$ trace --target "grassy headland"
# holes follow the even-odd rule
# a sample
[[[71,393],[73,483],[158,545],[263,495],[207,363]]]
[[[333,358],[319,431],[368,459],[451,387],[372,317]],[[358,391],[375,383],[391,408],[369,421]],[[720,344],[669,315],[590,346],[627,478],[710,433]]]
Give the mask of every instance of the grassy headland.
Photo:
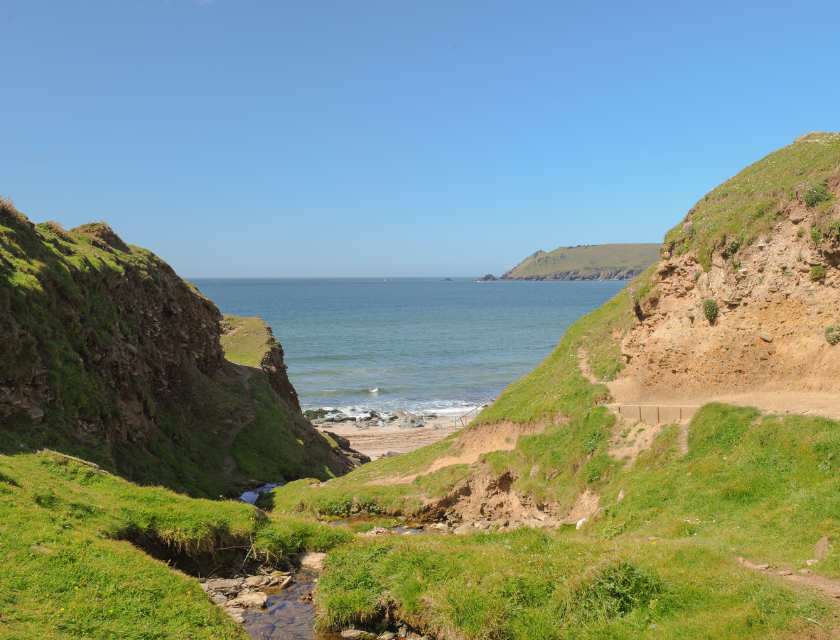
[[[660,244],[607,244],[603,245],[584,245],[573,247],[560,247],[550,252],[537,251],[499,278],[505,280],[630,280],[659,259]]]

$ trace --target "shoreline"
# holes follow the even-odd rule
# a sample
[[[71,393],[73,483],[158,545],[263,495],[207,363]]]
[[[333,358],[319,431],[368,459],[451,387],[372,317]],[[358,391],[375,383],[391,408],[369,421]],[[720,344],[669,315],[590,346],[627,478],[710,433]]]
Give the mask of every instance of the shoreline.
[[[313,427],[322,432],[329,432],[348,440],[352,448],[374,460],[392,456],[385,454],[404,454],[435,443],[461,430],[474,419],[485,405],[480,405],[470,411],[431,418],[425,418],[424,426],[409,428],[400,428],[395,420],[383,421],[383,426],[374,425],[359,427],[357,422],[350,421],[328,422],[318,419],[312,421]]]

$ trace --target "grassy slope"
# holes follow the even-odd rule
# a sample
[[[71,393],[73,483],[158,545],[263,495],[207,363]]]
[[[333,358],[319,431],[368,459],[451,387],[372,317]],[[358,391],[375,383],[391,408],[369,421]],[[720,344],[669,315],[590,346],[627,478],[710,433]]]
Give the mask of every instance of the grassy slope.
[[[263,356],[269,348],[274,345],[274,337],[266,330],[267,324],[259,317],[240,317],[225,315],[222,323],[226,330],[221,339],[226,359],[240,365],[253,368],[259,367]]]
[[[734,259],[739,248],[772,235],[772,227],[783,214],[784,208],[795,199],[799,184],[817,189],[824,188],[829,181],[836,181],[840,173],[840,133],[810,135],[806,140],[781,148],[743,170],[711,191],[693,207],[685,219],[666,234],[664,244],[678,255],[694,250],[704,268],[709,269],[711,262],[711,251],[726,249],[729,258]],[[826,217],[824,233],[840,234],[840,228],[836,224],[831,229],[830,211],[835,203],[834,197],[828,197],[814,205]]]
[[[176,566],[210,568],[208,553],[215,550],[215,561],[224,562],[223,547],[240,546],[278,562],[301,549],[325,550],[349,537],[343,530],[277,516],[257,521],[253,507],[238,503],[191,499],[160,488],[144,488],[58,456],[21,454],[14,456],[0,456],[0,638],[247,638],[245,633],[205,597],[195,579],[173,571],[164,563],[153,559],[124,540],[147,540],[171,557],[181,550]]]
[[[327,621],[337,624],[366,620],[385,604],[420,625],[452,637],[685,637],[689,638],[798,637],[801,632],[822,633],[804,618],[826,621],[834,615],[823,597],[813,598],[793,589],[783,580],[737,567],[731,548],[751,560],[793,570],[803,567],[820,536],[840,537],[840,422],[801,416],[762,416],[753,409],[710,404],[697,414],[690,427],[689,454],[679,457],[676,426],[664,429],[649,452],[642,453],[631,468],[606,454],[606,443],[616,420],[599,402],[608,396],[607,388],[584,379],[576,362],[583,348],[597,377],[611,379],[622,367],[618,343],[633,321],[633,298],[650,290],[651,268],[615,298],[571,326],[556,349],[534,371],[513,384],[469,428],[503,420],[528,423],[566,415],[568,424],[547,427],[541,434],[521,437],[514,451],[488,454],[481,463],[461,470],[459,475],[514,472],[516,489],[568,509],[582,490],[588,487],[601,494],[604,516],[580,530],[551,534],[526,531],[494,536],[400,538],[359,542],[331,553],[318,600]],[[638,598],[618,614],[606,604],[592,617],[576,586],[595,584],[605,558],[630,563],[665,581],[662,595]],[[729,205],[718,208],[690,238],[693,247],[720,246],[720,230],[743,229],[757,233],[766,227],[760,217],[745,227],[742,215],[752,205],[743,194],[755,177],[751,168],[727,182]],[[778,180],[820,180],[820,166],[840,163],[834,137],[822,136],[772,154],[784,170]],[[340,494],[371,497],[364,480],[378,473],[378,462],[340,480],[340,491],[329,489],[324,502]],[[285,509],[298,503],[311,508],[318,501],[297,485],[275,492],[274,501]],[[840,579],[840,558],[834,552],[811,570]],[[618,591],[604,597],[609,602],[623,602],[620,592],[633,593],[633,579],[615,581]],[[413,452],[418,469],[444,452]],[[403,504],[412,501],[411,491],[399,495]],[[649,535],[664,538],[655,544],[646,541]],[[392,508],[389,495],[379,510]]]
[[[540,251],[529,257],[504,275],[510,279],[524,279],[530,277],[550,277],[555,274],[578,271],[597,272],[605,270],[621,270],[625,269],[642,270],[659,260],[660,244],[606,244],[574,247],[561,247],[548,253]]]

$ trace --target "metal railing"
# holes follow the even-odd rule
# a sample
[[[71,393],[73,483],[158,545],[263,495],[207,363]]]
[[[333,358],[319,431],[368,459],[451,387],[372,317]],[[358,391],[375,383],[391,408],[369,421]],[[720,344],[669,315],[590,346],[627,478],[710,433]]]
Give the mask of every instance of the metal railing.
[[[465,414],[461,416],[456,417],[456,423],[460,423],[462,427],[466,427],[470,422],[472,418],[468,418],[471,414],[475,413],[475,417],[477,417],[479,412],[483,409],[490,405],[495,399],[495,397],[492,397],[480,403],[475,407]]]

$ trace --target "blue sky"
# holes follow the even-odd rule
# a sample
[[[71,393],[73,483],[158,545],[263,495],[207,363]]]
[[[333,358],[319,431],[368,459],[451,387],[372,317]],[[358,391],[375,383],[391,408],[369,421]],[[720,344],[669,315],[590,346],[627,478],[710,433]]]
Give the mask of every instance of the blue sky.
[[[838,3],[711,2],[693,3],[431,1],[117,0],[58,2],[3,0],[0,4],[0,75],[4,87],[0,111],[0,190],[34,221],[59,220],[69,227],[91,220],[106,219],[127,242],[152,249],[185,277],[422,276],[496,275],[540,248],[613,242],[657,242],[703,194],[753,161],[810,130],[840,131],[840,86],[836,79]]]

